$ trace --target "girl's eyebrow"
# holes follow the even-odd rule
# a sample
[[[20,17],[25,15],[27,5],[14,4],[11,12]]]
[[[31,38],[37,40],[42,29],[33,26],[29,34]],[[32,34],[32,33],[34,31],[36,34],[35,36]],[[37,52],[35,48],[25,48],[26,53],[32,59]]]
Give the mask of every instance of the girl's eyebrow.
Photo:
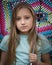
[[[25,16],[30,17],[30,15],[24,15],[25,17],[27,17]]]
[[[18,18],[20,18],[20,16],[15,17]]]
[[[24,17],[30,17],[30,15],[24,15]],[[20,18],[22,16],[18,16],[15,18]]]

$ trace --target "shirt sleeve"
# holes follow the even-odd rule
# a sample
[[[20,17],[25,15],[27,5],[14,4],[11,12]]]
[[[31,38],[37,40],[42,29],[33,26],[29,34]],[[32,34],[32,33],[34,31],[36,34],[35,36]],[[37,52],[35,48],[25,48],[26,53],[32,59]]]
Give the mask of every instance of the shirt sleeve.
[[[8,35],[4,36],[4,37],[1,42],[0,45],[0,49],[4,51],[7,51],[8,49],[8,40],[9,36]]]
[[[41,52],[43,54],[49,53],[52,49],[52,47],[50,43],[47,38],[43,35],[41,35],[41,40],[42,38],[41,42],[42,46],[40,47],[42,47]]]

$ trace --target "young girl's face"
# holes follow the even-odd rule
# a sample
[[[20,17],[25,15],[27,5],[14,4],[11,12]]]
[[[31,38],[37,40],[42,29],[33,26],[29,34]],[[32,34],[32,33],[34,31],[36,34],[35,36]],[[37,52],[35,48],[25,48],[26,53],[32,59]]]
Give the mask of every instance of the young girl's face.
[[[16,26],[18,30],[22,33],[24,33],[24,34],[29,32],[29,29],[30,31],[33,25],[33,17],[30,11],[26,8],[22,8],[17,12],[16,16],[17,14],[16,21]]]

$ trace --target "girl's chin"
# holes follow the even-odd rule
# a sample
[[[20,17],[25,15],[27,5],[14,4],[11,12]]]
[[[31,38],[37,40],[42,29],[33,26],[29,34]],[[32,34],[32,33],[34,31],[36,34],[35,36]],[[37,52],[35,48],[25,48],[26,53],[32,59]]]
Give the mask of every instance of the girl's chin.
[[[29,32],[27,31],[21,31],[22,34],[27,34]]]

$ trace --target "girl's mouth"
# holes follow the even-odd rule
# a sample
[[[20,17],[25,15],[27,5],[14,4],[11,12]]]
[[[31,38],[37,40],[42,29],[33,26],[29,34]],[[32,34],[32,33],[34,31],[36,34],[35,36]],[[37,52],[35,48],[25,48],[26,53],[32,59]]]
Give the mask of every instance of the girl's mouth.
[[[27,26],[23,26],[20,28],[24,29],[28,27]]]

